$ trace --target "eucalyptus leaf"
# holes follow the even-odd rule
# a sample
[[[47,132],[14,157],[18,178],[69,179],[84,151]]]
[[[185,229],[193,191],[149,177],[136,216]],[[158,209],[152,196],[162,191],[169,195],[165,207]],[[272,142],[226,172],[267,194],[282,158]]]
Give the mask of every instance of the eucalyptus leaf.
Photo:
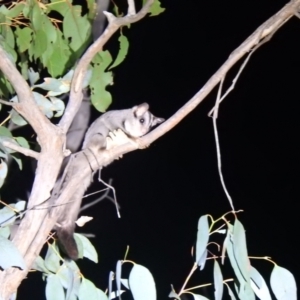
[[[56,112],[54,115],[54,117],[58,117],[62,116],[62,115],[64,112],[65,108],[65,104],[61,99],[54,97],[49,97],[49,98],[51,101],[53,105],[53,107]]]
[[[129,46],[129,42],[127,38],[127,37],[122,34],[121,34],[118,40],[119,42],[120,48],[117,57],[112,66],[110,66],[109,70],[110,70],[115,67],[122,63],[126,57],[126,56],[128,53]]]
[[[30,147],[28,141],[23,137],[15,137],[15,139],[20,146],[24,148],[30,149]]]
[[[18,47],[18,52],[22,53],[26,51],[30,46],[31,42],[32,44],[33,30],[29,27],[23,27],[25,28],[16,27],[16,31],[15,32],[16,36],[16,40]]]
[[[38,271],[45,273],[50,273],[48,269],[46,268],[45,263],[42,257],[40,256],[38,256],[35,260],[31,268]]]
[[[47,276],[46,293],[46,299],[49,300],[65,300],[65,295],[62,284],[61,283],[58,276],[54,274],[51,274]]]
[[[0,160],[0,189],[3,184],[7,175],[7,166],[6,162],[1,159]]]
[[[0,227],[0,236],[4,237],[4,238],[8,239],[10,235],[10,229],[7,225],[6,227]]]
[[[209,231],[208,216],[206,215],[202,216],[201,216],[198,222],[198,228],[196,246],[196,262],[199,266],[200,260],[201,258],[206,249],[209,238]]]
[[[82,280],[81,284],[79,288],[78,297],[79,300],[86,300],[97,299],[98,293],[97,289],[93,283],[89,280],[85,278],[82,278]]]
[[[71,57],[71,51],[68,45],[68,40],[66,40],[63,36],[61,31],[57,30],[57,38],[55,43],[53,46],[55,50],[49,58],[47,65],[48,72],[50,73],[52,77],[54,77],[61,76],[72,62]]]
[[[26,268],[26,265],[24,259],[17,248],[16,247],[11,241],[1,236],[0,237],[0,267],[5,270],[6,269],[10,267],[17,267],[23,270],[27,269]]]
[[[83,256],[91,260],[96,263],[98,263],[98,255],[94,247],[89,240],[84,236],[80,234],[75,233],[74,236],[80,240],[82,244],[83,248]]]
[[[252,266],[251,267],[250,274],[251,280],[250,284],[257,297],[262,300],[272,300],[269,290],[264,279],[258,271]]]
[[[10,118],[13,123],[19,126],[23,126],[27,124],[27,122],[16,110],[12,109],[10,112]]]
[[[50,245],[50,244],[49,243],[48,248],[45,258],[45,267],[52,272],[56,274],[60,267],[60,258],[58,254],[58,248],[55,243]]]
[[[103,51],[97,54],[94,58],[92,62],[92,68],[93,72],[90,84],[91,94],[91,101],[93,105],[97,110],[101,112],[105,112],[111,103],[112,101],[112,97],[110,93],[106,89],[107,86],[113,84],[113,78],[111,72],[105,72],[105,70],[112,60],[110,53],[107,51]]]
[[[295,279],[292,273],[286,269],[281,267],[277,265],[275,265],[272,271],[270,281],[273,292],[278,300],[296,300],[297,298],[297,289]]]
[[[154,280],[152,275],[148,269],[143,266],[138,264],[134,264],[129,276],[129,286],[135,300],[156,300],[156,289]]]
[[[224,289],[223,282],[223,278],[221,270],[219,265],[216,259],[214,262],[214,281],[215,293],[214,291],[215,299],[216,300],[222,300],[223,292],[223,287]]]
[[[91,24],[88,19],[86,15],[81,16],[82,7],[78,5],[74,5],[67,11],[63,20],[63,33],[65,38],[70,40],[70,46],[73,51],[79,55],[82,53],[84,46],[88,43],[91,38]]]

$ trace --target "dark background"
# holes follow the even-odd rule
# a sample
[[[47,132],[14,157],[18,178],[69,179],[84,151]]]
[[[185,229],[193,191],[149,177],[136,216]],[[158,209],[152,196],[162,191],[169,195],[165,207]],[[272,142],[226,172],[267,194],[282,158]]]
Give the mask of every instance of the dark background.
[[[217,170],[216,149],[211,118],[206,115],[215,103],[216,89],[196,109],[171,131],[156,141],[146,150],[133,152],[106,168],[101,174],[105,180],[112,178],[121,208],[122,219],[118,219],[113,205],[106,200],[84,213],[95,217],[83,231],[97,234],[92,241],[99,254],[98,266],[86,259],[78,262],[85,277],[92,280],[100,289],[107,289],[109,270],[114,271],[116,262],[124,257],[126,246],[130,246],[128,258],[149,268],[155,278],[159,299],[167,299],[171,283],[178,292],[193,264],[191,249],[195,242],[198,218],[202,215],[211,214],[215,219],[229,211],[230,207],[221,186]],[[271,256],[275,262],[291,271],[299,283],[298,240],[298,200],[296,188],[299,177],[298,109],[299,105],[300,33],[300,22],[295,16],[281,28],[268,43],[262,46],[252,57],[233,91],[221,105],[218,122],[224,177],[236,209],[244,209],[239,218],[246,228],[248,251],[250,256]],[[115,70],[115,85],[110,89],[114,98],[113,109],[127,108],[146,101],[156,116],[168,118],[193,96],[225,61],[233,50],[237,47],[259,26],[279,10],[288,1],[228,1],[164,0],[165,13],[158,17],[145,19],[124,31],[130,41],[129,53],[125,62]],[[34,274],[23,282],[19,292],[19,299],[43,299],[44,285],[39,274]],[[190,285],[212,282],[212,262],[208,262],[204,272],[197,271]],[[268,282],[273,265],[265,261],[251,260]],[[239,68],[235,67],[229,74],[225,86],[229,85]],[[213,287],[197,291],[212,299]],[[33,286],[30,277],[37,279],[33,296]],[[107,45],[114,51],[116,43],[112,41]],[[210,246],[210,250],[217,254],[216,246]]]

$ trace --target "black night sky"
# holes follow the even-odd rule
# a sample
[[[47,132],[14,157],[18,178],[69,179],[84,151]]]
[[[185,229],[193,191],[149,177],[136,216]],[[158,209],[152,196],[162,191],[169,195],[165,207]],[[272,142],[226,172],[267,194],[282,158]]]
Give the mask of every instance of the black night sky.
[[[191,249],[195,242],[198,218],[202,215],[210,214],[217,218],[231,209],[221,186],[218,174],[212,119],[206,116],[214,104],[216,93],[216,88],[190,115],[171,131],[152,144],[148,149],[127,154],[122,160],[114,162],[102,172],[104,180],[112,178],[121,208],[122,219],[118,219],[113,205],[107,200],[85,212],[95,218],[83,231],[96,234],[96,238],[92,240],[99,254],[99,265],[86,260],[78,262],[83,274],[103,290],[107,288],[109,270],[114,271],[116,262],[124,257],[126,246],[131,245],[128,258],[149,268],[155,278],[159,299],[167,299],[171,283],[179,291],[193,264]],[[299,285],[298,239],[299,193],[296,187],[299,180],[299,108],[300,30],[300,20],[295,17],[289,21],[264,45],[253,55],[234,89],[221,105],[218,122],[224,177],[236,209],[245,210],[238,216],[246,229],[249,256],[271,256],[275,262],[291,271]],[[145,19],[124,31],[130,41],[129,53],[125,62],[115,70],[115,84],[111,89],[114,98],[113,109],[128,108],[143,102],[149,102],[153,114],[167,119],[196,93],[225,61],[233,50],[237,47],[260,25],[285,5],[287,1],[262,0],[258,1],[202,1],[190,0],[178,1],[164,0],[165,13],[158,17]],[[18,292],[21,299],[43,299],[44,285],[39,274],[29,275]],[[191,285],[212,282],[212,262],[208,262],[204,272],[196,272]],[[263,275],[268,283],[272,264],[265,261],[253,260],[253,264]],[[35,278],[42,289],[33,297],[31,276]],[[236,66],[228,75],[225,86],[229,86],[238,69]],[[213,288],[198,292],[205,296],[212,295]],[[114,47],[114,41],[107,45]]]

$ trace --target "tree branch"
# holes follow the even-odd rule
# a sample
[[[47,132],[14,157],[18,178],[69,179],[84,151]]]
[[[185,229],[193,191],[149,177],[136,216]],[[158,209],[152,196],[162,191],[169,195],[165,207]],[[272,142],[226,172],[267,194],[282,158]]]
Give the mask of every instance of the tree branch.
[[[66,108],[65,112],[59,124],[63,131],[63,132],[67,132],[73,119],[79,108],[80,104],[82,100],[82,89],[83,79],[85,75],[87,69],[90,63],[96,54],[101,51],[103,47],[106,43],[117,30],[122,26],[130,24],[138,21],[144,17],[147,13],[154,0],[148,0],[141,10],[138,13],[133,15],[129,14],[123,17],[117,18],[110,13],[105,13],[108,19],[108,25],[103,33],[88,49],[79,61],[74,73],[71,85],[69,101]]]
[[[29,122],[35,132],[37,133],[41,147],[48,142],[45,141],[51,134],[55,134],[54,126],[44,115],[35,103],[32,92],[29,86],[1,46],[0,47],[0,68],[5,76],[6,76],[12,85],[18,97],[19,102],[14,104],[14,108]]]
[[[39,158],[39,153],[30,149],[25,148],[18,145],[10,142],[8,141],[3,141],[3,146],[7,147],[20,153],[24,154],[25,156],[29,156],[34,158],[38,160]]]
[[[145,16],[150,6],[154,0],[148,0],[146,4],[138,14],[114,20],[112,25],[104,33],[88,50],[80,61],[75,71],[71,86],[71,91],[70,100],[64,115],[59,126],[53,125],[43,114],[39,109],[34,100],[33,95],[27,83],[10,60],[4,50],[0,47],[0,68],[11,83],[17,94],[19,102],[14,104],[14,108],[27,120],[37,134],[38,141],[41,146],[35,178],[29,201],[28,202],[28,207],[36,207],[47,200],[54,185],[63,157],[63,146],[65,142],[65,135],[80,105],[82,97],[82,81],[88,65],[96,53],[101,50],[103,46],[111,36],[120,26],[138,21]],[[39,253],[46,239],[47,235],[54,226],[57,219],[57,215],[49,215],[48,208],[44,210],[29,210],[21,222],[13,241],[24,258],[28,269],[26,270],[21,270],[14,268],[10,268],[0,272],[0,280],[1,286],[0,299],[9,299],[11,294],[15,292],[20,283],[28,273],[28,270]]]
[[[10,106],[14,106],[15,103],[14,102],[10,102],[2,99],[0,99],[0,103]]]
[[[154,130],[141,139],[141,145],[144,146],[151,143],[158,138],[170,130],[176,125],[202,102],[205,98],[235,64],[256,45],[263,39],[271,35],[289,20],[298,11],[300,4],[300,0],[292,0],[273,16],[260,26],[236,49],[232,52],[227,60],[207,82],[193,98],[192,98],[170,118]]]
[[[200,103],[204,100],[204,99],[221,80],[236,62],[240,59],[263,39],[272,34],[290,18],[293,16],[297,8],[300,4],[300,0],[291,2],[263,24],[231,54],[229,58],[209,80],[197,94],[192,98],[170,118],[154,130],[138,140],[139,147],[144,148],[173,128],[177,124]],[[68,202],[75,189],[78,194],[78,187],[87,177],[91,176],[92,171],[97,170],[108,164],[122,155],[132,151],[138,149],[138,146],[132,143],[127,143],[113,149],[96,153],[92,157],[87,151],[82,151],[88,160],[86,164],[80,166],[81,173],[77,176],[73,176],[66,187],[63,190],[56,203],[60,206]],[[83,196],[84,191],[82,191]]]
[[[44,117],[35,105],[30,89],[24,80],[7,57],[0,46],[0,67],[13,85],[18,95],[20,103],[17,104],[17,110],[27,119],[34,129],[42,139],[41,143],[46,145],[47,152],[42,148],[38,165],[37,174],[31,198],[44,201],[46,195],[52,187],[55,179],[54,170],[49,178],[49,168],[59,162],[52,159],[51,154],[56,159],[62,159],[62,152],[58,155],[51,150],[62,146],[58,131],[53,130],[54,126]],[[203,100],[220,81],[235,63],[263,39],[279,28],[297,12],[300,0],[292,0],[275,15],[262,25],[239,47],[235,50],[221,67],[208,81],[200,91],[170,118],[160,126],[139,140],[140,147],[146,146],[167,132],[177,124]],[[88,65],[96,53],[101,50],[105,43],[120,26],[138,21],[146,14],[153,0],[149,0],[140,12],[136,15],[117,19],[111,18],[111,22],[101,37],[89,48],[80,61],[75,71],[71,87],[71,96],[65,113],[59,124],[65,134],[78,109],[82,96],[82,80]],[[29,268],[41,249],[47,233],[51,230],[56,221],[56,214],[50,215],[45,210],[30,210],[21,223],[14,241],[23,255]],[[97,170],[99,166],[108,164],[114,159],[125,153],[135,150],[138,146],[128,143],[107,151],[102,151],[101,156],[96,154],[97,160],[91,156],[88,163],[77,176],[73,178],[57,200],[57,204],[67,203],[68,196],[74,192],[87,177],[91,175],[91,168]],[[1,297],[6,300],[17,288],[21,281],[26,275],[28,271],[21,271],[15,268],[11,268],[4,271],[0,271]],[[38,223],[32,224],[32,220],[42,220]],[[47,178],[48,180],[43,182],[36,179]],[[53,209],[59,213],[59,205]],[[16,71],[14,74],[7,66]],[[54,146],[48,144],[55,142]],[[22,239],[26,235],[28,239]],[[52,141],[47,143],[47,139]]]

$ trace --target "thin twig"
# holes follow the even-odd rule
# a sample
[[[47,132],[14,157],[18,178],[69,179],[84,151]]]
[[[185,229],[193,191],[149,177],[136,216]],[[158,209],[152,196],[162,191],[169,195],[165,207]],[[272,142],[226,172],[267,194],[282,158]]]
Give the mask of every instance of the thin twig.
[[[40,154],[37,152],[30,149],[25,148],[11,142],[7,141],[4,141],[2,142],[3,146],[4,146],[16,151],[25,155],[25,156],[29,156],[34,158],[38,160]]]
[[[225,75],[241,58],[258,44],[262,40],[275,32],[292,17],[293,17],[300,4],[300,0],[292,0],[279,11],[260,26],[237,48],[233,51],[227,60],[214,74],[193,98],[192,98],[183,106],[170,118],[148,134],[140,139],[140,145],[145,146],[150,144],[175,126],[185,117],[198,106],[222,79]]]
[[[16,104],[14,102],[10,102],[2,99],[0,99],[0,103],[10,106],[14,106]]]
[[[263,39],[252,49],[250,51],[240,68],[237,74],[232,81],[232,84],[222,96],[219,101],[220,104],[235,87],[237,81],[245,67],[249,61],[254,52],[260,47],[267,42],[271,40],[271,39],[275,33],[280,27],[278,27],[268,36],[267,36]],[[211,109],[211,110],[208,114],[210,117],[214,111],[215,107]]]
[[[213,123],[214,133],[216,145],[217,155],[218,171],[222,186],[225,193],[232,209],[234,212],[234,208],[232,199],[226,187],[225,182],[223,177],[222,168],[221,152],[220,149],[219,139],[217,127],[217,122],[218,112],[222,90],[223,85],[225,77],[223,77],[220,84],[218,91],[218,93],[214,110],[213,119]]]
[[[136,14],[135,4],[134,0],[127,0],[128,4],[128,15],[132,15]]]
[[[108,194],[110,190],[108,187],[105,191],[105,192],[102,196],[91,202],[84,205],[80,208],[80,212],[81,212],[86,209],[90,207],[95,205],[101,201],[107,198],[109,199],[110,198],[114,203],[114,201],[110,196],[109,198]],[[110,178],[108,184],[111,185],[113,180],[111,179]]]

